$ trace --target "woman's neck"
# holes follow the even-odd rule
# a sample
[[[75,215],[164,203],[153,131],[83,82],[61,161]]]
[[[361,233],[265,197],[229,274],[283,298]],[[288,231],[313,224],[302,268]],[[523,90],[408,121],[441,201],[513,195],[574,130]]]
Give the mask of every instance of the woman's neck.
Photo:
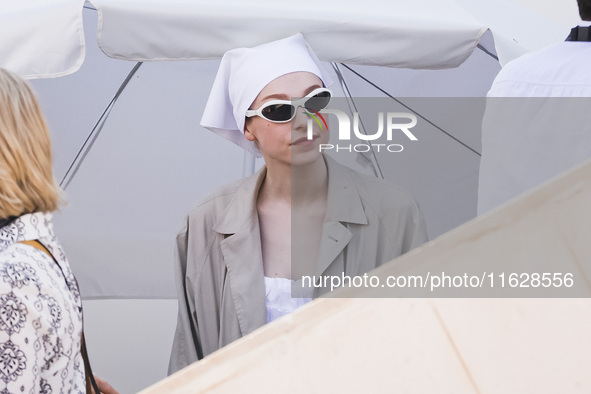
[[[325,162],[321,156],[318,159],[311,163],[303,165],[288,165],[276,163],[267,163],[267,173],[260,191],[268,198],[285,200],[295,205],[307,204],[320,198],[326,198],[328,187],[328,175]]]

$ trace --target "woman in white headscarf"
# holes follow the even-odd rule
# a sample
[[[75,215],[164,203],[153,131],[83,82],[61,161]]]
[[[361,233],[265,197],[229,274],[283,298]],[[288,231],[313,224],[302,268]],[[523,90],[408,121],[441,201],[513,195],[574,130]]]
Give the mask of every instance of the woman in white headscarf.
[[[185,224],[177,236],[176,272],[179,304],[179,314],[169,369],[172,373],[207,355],[327,291],[325,287],[314,288],[307,298],[291,298],[291,282],[305,275],[361,275],[423,243],[427,239],[424,219],[416,203],[409,193],[385,181],[361,174],[339,164],[319,151],[319,144],[328,142],[329,135],[313,121],[312,140],[307,135],[309,114],[316,113],[328,105],[331,93],[327,88],[332,82],[302,35],[297,35],[256,47],[231,50],[224,55],[201,122],[203,126],[227,138],[265,160],[265,165],[257,174],[221,188],[203,201],[188,214]]]

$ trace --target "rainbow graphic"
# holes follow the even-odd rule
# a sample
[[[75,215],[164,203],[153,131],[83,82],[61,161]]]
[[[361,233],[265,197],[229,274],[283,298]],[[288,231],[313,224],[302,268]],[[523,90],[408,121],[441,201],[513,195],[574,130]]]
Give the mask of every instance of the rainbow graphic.
[[[307,111],[312,111],[313,113],[306,112],[308,116],[309,115],[310,116],[317,122],[320,127],[321,131],[325,130],[324,129],[322,123],[326,128],[327,132],[328,130],[328,126],[326,121],[322,115],[318,112],[311,109],[307,109]],[[322,122],[321,124],[320,120],[322,120]]]

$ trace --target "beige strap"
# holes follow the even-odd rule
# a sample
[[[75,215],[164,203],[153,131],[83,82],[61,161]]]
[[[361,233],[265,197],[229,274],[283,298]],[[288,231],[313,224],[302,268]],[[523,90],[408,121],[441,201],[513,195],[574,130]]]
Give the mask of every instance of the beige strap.
[[[52,259],[53,257],[51,254],[39,241],[35,240],[30,240],[32,241],[20,241],[19,243],[28,245],[33,247],[44,252],[50,256]]]

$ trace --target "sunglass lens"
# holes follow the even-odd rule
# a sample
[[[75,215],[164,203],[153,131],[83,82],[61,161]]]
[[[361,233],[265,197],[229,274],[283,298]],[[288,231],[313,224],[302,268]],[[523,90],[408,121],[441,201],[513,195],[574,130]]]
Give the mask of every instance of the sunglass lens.
[[[293,106],[285,104],[274,104],[263,108],[262,112],[265,118],[272,121],[285,121],[290,120],[292,116]]]
[[[306,101],[305,106],[306,109],[315,111],[319,111],[327,107],[331,97],[330,92],[324,91],[326,92],[321,92],[315,95]]]

